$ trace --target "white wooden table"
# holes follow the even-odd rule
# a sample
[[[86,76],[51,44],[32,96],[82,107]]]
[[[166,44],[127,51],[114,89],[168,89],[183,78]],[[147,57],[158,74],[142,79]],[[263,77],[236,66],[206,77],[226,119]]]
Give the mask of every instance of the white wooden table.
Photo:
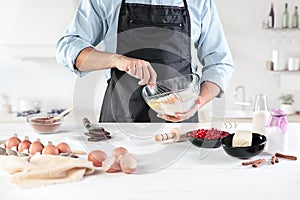
[[[139,167],[136,174],[128,175],[121,173],[109,174],[102,172],[100,167],[93,175],[84,177],[83,181],[22,190],[11,184],[8,179],[9,175],[0,172],[0,199],[7,200],[30,200],[37,199],[42,200],[49,199],[53,200],[98,199],[106,200],[111,199],[171,199],[209,199],[236,200],[245,199],[249,200],[268,199],[277,199],[294,200],[300,198],[300,162],[280,159],[280,163],[272,166],[269,162],[271,155],[264,153],[252,159],[263,157],[267,159],[267,163],[259,168],[246,167],[240,164],[244,161],[229,156],[223,151],[222,147],[217,149],[201,149],[193,146],[188,142],[166,145],[154,143],[151,136],[158,131],[167,130],[175,124],[163,124],[152,127],[145,125],[138,125],[107,124],[103,126],[114,136],[109,142],[88,143],[83,134],[85,130],[77,127],[71,123],[64,123],[58,133],[47,135],[35,134],[27,124],[21,123],[1,123],[0,128],[0,139],[6,139],[14,133],[18,133],[21,138],[27,134],[32,140],[39,138],[44,142],[50,140],[54,142],[64,141],[69,143],[73,149],[89,151],[93,149],[102,149],[109,154],[114,146],[124,146],[139,158]],[[300,123],[289,124],[288,134],[289,138],[289,153],[296,156],[300,157]],[[240,129],[248,129],[251,125],[246,123],[238,125]],[[204,124],[200,127],[208,128],[211,124]],[[141,134],[137,134],[143,130],[148,130]],[[87,159],[83,155],[80,159]]]

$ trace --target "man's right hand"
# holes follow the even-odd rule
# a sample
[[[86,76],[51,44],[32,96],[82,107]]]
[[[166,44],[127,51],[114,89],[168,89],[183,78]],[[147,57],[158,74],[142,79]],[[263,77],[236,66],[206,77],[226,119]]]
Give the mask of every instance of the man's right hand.
[[[125,56],[119,55],[113,63],[112,66],[120,70],[120,71],[124,71],[133,77],[134,77],[141,80],[137,83],[140,85],[143,85],[156,82],[157,75],[155,71],[149,62],[143,60],[131,58]]]
[[[99,51],[91,47],[87,47],[81,51],[76,59],[75,64],[76,68],[80,71],[86,71],[103,70],[109,68],[116,68],[121,71],[125,71],[130,75],[140,80],[138,83],[139,85],[152,84],[156,82],[157,75],[149,62],[143,60],[131,58],[122,55],[110,53]]]

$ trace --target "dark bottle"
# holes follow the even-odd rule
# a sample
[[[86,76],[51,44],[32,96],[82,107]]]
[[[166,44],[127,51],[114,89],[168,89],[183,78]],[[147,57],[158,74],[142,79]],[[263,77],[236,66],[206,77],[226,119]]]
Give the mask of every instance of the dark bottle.
[[[275,24],[275,16],[274,9],[274,5],[275,4],[271,3],[271,7],[268,17],[268,22],[267,27],[270,28],[274,28]]]

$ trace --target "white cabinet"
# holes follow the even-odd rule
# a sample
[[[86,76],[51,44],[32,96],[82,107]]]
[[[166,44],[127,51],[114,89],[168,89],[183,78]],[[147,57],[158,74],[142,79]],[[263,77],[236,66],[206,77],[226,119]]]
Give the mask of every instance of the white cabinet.
[[[55,46],[58,39],[60,37],[67,25],[71,20],[73,16],[79,0],[0,0],[0,22],[1,26],[0,37],[0,41],[3,49],[8,52],[8,54],[14,57],[26,58],[27,57],[55,57]]]

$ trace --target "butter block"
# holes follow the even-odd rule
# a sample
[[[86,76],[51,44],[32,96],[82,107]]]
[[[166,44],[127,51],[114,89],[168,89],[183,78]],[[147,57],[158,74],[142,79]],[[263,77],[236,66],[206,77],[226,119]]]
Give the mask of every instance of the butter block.
[[[252,132],[247,130],[237,130],[234,136],[233,137],[232,146],[235,147],[244,147],[251,146],[252,142]]]

